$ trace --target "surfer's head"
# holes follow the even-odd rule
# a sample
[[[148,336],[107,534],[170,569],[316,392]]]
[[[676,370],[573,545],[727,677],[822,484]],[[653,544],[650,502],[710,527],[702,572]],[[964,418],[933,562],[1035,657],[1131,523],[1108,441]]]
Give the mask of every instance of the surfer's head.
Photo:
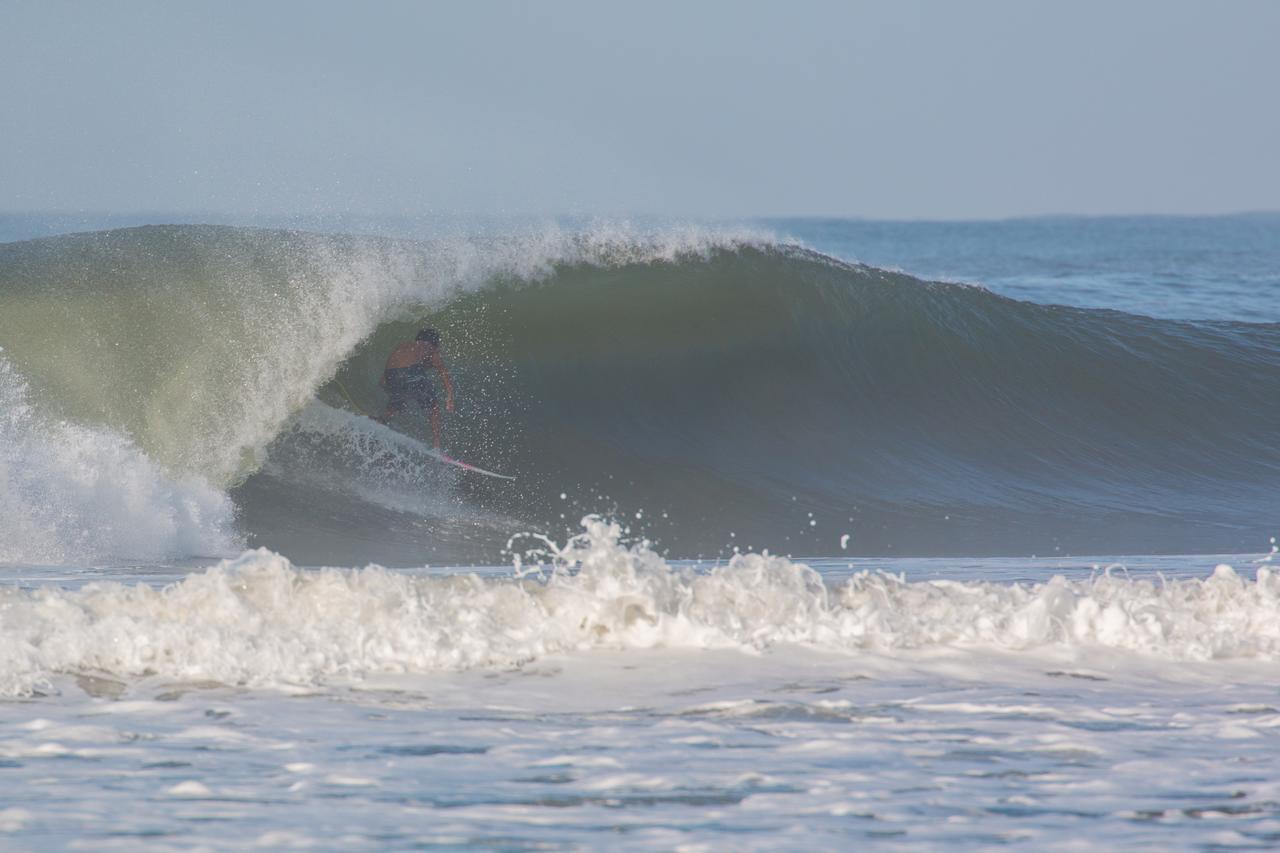
[[[432,346],[438,348],[440,345],[440,334],[435,329],[429,328],[424,328],[416,335],[416,340],[428,342]]]

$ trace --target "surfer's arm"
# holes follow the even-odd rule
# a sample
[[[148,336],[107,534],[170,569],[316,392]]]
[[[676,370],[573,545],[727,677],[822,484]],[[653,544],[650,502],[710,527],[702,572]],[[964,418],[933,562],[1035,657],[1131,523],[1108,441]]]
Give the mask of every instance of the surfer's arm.
[[[431,364],[437,372],[440,377],[446,393],[446,409],[451,412],[454,410],[454,393],[453,384],[449,373],[438,351],[432,353],[431,358]]]

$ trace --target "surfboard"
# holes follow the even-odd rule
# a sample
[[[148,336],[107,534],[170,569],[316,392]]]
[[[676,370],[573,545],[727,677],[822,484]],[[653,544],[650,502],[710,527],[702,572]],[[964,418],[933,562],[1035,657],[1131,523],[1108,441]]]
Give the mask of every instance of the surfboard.
[[[488,470],[445,454],[408,435],[399,432],[375,420],[362,410],[355,412],[332,406],[319,401],[312,401],[307,411],[313,421],[332,424],[334,428],[361,431],[375,435],[386,444],[398,446],[413,453],[428,456],[438,461],[468,472],[503,480],[514,481],[516,477]]]
[[[513,481],[517,478],[512,476],[490,471],[471,464],[467,463],[431,449],[429,454],[440,461],[457,467],[463,470],[495,478]]]
[[[414,452],[434,458],[438,461],[458,468],[468,472],[499,479],[514,481],[516,477],[491,471],[452,457],[425,444],[405,434],[398,432],[368,417],[369,424],[378,434],[391,443],[397,444]]]

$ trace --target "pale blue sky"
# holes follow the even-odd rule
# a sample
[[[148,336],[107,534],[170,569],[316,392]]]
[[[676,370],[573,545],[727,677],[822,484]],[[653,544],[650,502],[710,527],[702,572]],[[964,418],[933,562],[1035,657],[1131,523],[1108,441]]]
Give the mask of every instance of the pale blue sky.
[[[0,210],[193,211],[232,213],[578,213],[732,217],[801,214],[920,218],[970,218],[1055,213],[1206,213],[1280,208],[1280,2],[1162,0],[949,2],[454,2],[67,2],[0,0]]]

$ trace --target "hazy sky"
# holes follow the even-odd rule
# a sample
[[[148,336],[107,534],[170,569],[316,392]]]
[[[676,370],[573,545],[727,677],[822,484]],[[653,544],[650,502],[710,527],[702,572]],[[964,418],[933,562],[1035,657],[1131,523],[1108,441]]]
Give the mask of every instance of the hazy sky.
[[[646,213],[693,216],[806,214],[920,218],[967,218],[1047,213],[1218,212],[1280,208],[1280,2],[1150,0],[961,2],[697,2],[171,2],[67,2],[0,0],[0,209],[257,213]]]

